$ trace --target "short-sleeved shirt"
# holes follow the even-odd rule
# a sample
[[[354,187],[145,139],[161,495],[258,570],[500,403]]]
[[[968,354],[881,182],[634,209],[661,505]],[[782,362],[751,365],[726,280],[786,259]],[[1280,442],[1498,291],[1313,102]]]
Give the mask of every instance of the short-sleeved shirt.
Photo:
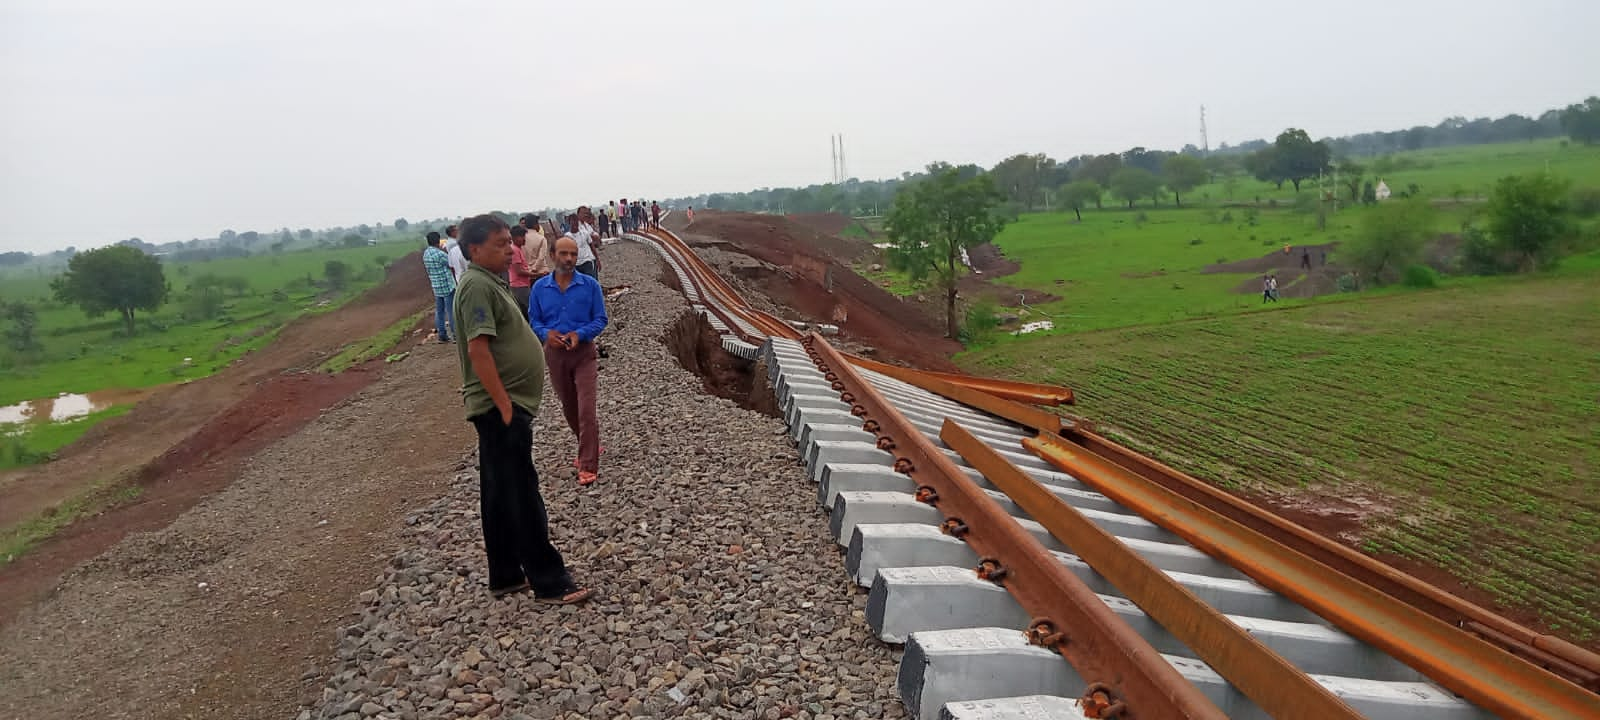
[[[461,280],[469,264],[459,243],[453,239],[449,241],[448,256],[449,264],[453,274],[458,284]]]
[[[577,263],[581,264],[595,260],[595,255],[591,242],[594,232],[587,224],[581,224],[576,232],[567,232],[566,236],[573,238],[577,245],[578,252]]]
[[[473,264],[469,264],[456,291],[453,314],[457,336],[457,352],[463,379],[462,393],[467,417],[472,418],[495,409],[493,401],[472,367],[468,354],[469,341],[480,336],[490,337],[489,347],[499,376],[512,403],[536,415],[543,390],[545,367],[541,345],[510,291],[507,281]]]

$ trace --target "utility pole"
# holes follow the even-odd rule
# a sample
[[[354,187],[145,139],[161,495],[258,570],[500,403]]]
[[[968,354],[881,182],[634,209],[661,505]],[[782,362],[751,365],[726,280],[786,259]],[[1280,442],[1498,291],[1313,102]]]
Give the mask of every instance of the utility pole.
[[[1209,147],[1205,113],[1205,105],[1200,105],[1200,133],[1202,156],[1205,157],[1209,155]]]

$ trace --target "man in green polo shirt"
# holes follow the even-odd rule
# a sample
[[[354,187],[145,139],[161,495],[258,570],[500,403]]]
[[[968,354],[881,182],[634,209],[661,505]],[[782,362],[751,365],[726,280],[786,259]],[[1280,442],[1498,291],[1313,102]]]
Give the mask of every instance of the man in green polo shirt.
[[[531,589],[539,601],[566,604],[587,600],[592,592],[574,583],[559,552],[549,540],[548,520],[532,458],[532,426],[542,394],[545,370],[541,347],[502,275],[507,271],[513,255],[509,225],[488,213],[462,222],[458,240],[469,263],[458,284],[453,308],[466,414],[479,438],[480,509],[489,570],[489,588],[495,597]]]

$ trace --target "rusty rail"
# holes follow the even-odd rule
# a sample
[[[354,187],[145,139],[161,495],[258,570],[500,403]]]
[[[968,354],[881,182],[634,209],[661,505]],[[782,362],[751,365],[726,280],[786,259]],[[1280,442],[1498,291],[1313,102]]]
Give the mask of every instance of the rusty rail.
[[[1366,584],[1355,581],[1259,533],[1207,509],[1059,437],[1043,434],[1023,440],[1023,445],[1057,467],[1134,512],[1171,531],[1204,552],[1240,570],[1263,585],[1286,596],[1345,631],[1405,663],[1477,705],[1505,717],[1600,718],[1600,697]],[[1191,647],[1203,654],[1206,650],[1191,643]]]
[[[1427,583],[1281,517],[1276,514],[1114,442],[1095,432],[1090,424],[1081,421],[1061,430],[1061,435],[1089,451],[1192,502],[1266,536],[1277,543],[1313,559],[1327,567],[1486,640],[1593,693],[1600,693],[1600,656],[1556,637],[1540,634],[1509,619]]]
[[[979,573],[1002,584],[1035,620],[1029,637],[1062,653],[1089,686],[1111,695],[1098,702],[1123,706],[1122,718],[1224,718],[1223,713],[1105,604],[976,485],[854,369],[846,357],[814,333],[802,341],[813,361],[868,431],[876,435],[878,447],[894,454],[894,469],[909,476],[919,486],[918,498],[935,506],[945,517],[944,530],[970,546],[983,559]]]
[[[1421,670],[1446,687],[1495,712],[1556,717],[1600,717],[1600,697],[1585,691],[1600,692],[1600,656],[1560,639],[1538,633],[1426,583],[1099,435],[1090,421],[1062,417],[1029,405],[1071,403],[1070,389],[900,368],[840,353],[819,336],[804,336],[780,319],[754,309],[679,238],[668,231],[643,230],[682,266],[709,308],[745,341],[758,344],[766,338],[746,332],[731,316],[736,315],[764,335],[802,340],[836,387],[868,421],[867,426],[896,456],[898,469],[905,468],[947,517],[969,518],[956,524],[981,556],[993,540],[984,532],[974,538],[971,517],[991,518],[992,500],[962,495],[965,477],[936,452],[911,426],[897,427],[891,417],[904,422],[850,366],[870,369],[1035,430],[1041,436],[1024,442],[1036,448],[1066,448],[1080,460],[1092,455],[1097,471],[1125,479],[1136,478],[1171,495],[1167,506],[1134,510],[1210,552],[1209,546],[1190,537],[1197,531],[1168,515],[1169,509],[1203,510],[1261,537],[1261,547],[1320,563],[1320,573],[1346,576],[1338,585],[1360,597],[1403,607],[1449,631],[1429,628],[1427,641],[1499,653],[1476,671],[1453,679],[1416,663],[1408,629],[1381,625],[1342,628]],[[1077,641],[1068,659],[1090,682],[1118,663],[1141,663],[1152,650],[1133,634],[1134,645],[1107,644],[1120,630],[1133,632],[1114,617],[1070,615],[1075,632],[1090,626],[1103,637],[1097,645]],[[1106,685],[1137,702],[1176,702],[1158,668]],[[1016,596],[1022,586],[1031,603],[1072,603],[1062,589],[1055,597],[1008,573],[1005,584]],[[1262,581],[1314,610],[1337,603],[1315,593],[1295,593]],[[1104,607],[1097,600],[1092,607],[1067,611],[1093,614]],[[1084,466],[1068,471],[1093,484]],[[996,529],[1001,543],[1021,541]],[[1562,683],[1539,667],[1572,682]],[[1189,645],[1204,654],[1203,642]]]
[[[1053,535],[1126,596],[1271,717],[1322,718],[1361,718],[1343,701],[1126,545],[947,417],[941,431],[940,438]]]

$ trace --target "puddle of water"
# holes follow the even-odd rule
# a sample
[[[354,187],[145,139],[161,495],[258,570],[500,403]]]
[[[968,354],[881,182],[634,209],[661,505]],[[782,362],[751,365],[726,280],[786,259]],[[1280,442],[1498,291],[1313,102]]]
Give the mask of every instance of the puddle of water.
[[[153,393],[157,388],[136,389],[109,389],[83,394],[64,393],[57,397],[36,399],[0,408],[0,424],[37,424],[68,421],[117,405],[138,402]]]

